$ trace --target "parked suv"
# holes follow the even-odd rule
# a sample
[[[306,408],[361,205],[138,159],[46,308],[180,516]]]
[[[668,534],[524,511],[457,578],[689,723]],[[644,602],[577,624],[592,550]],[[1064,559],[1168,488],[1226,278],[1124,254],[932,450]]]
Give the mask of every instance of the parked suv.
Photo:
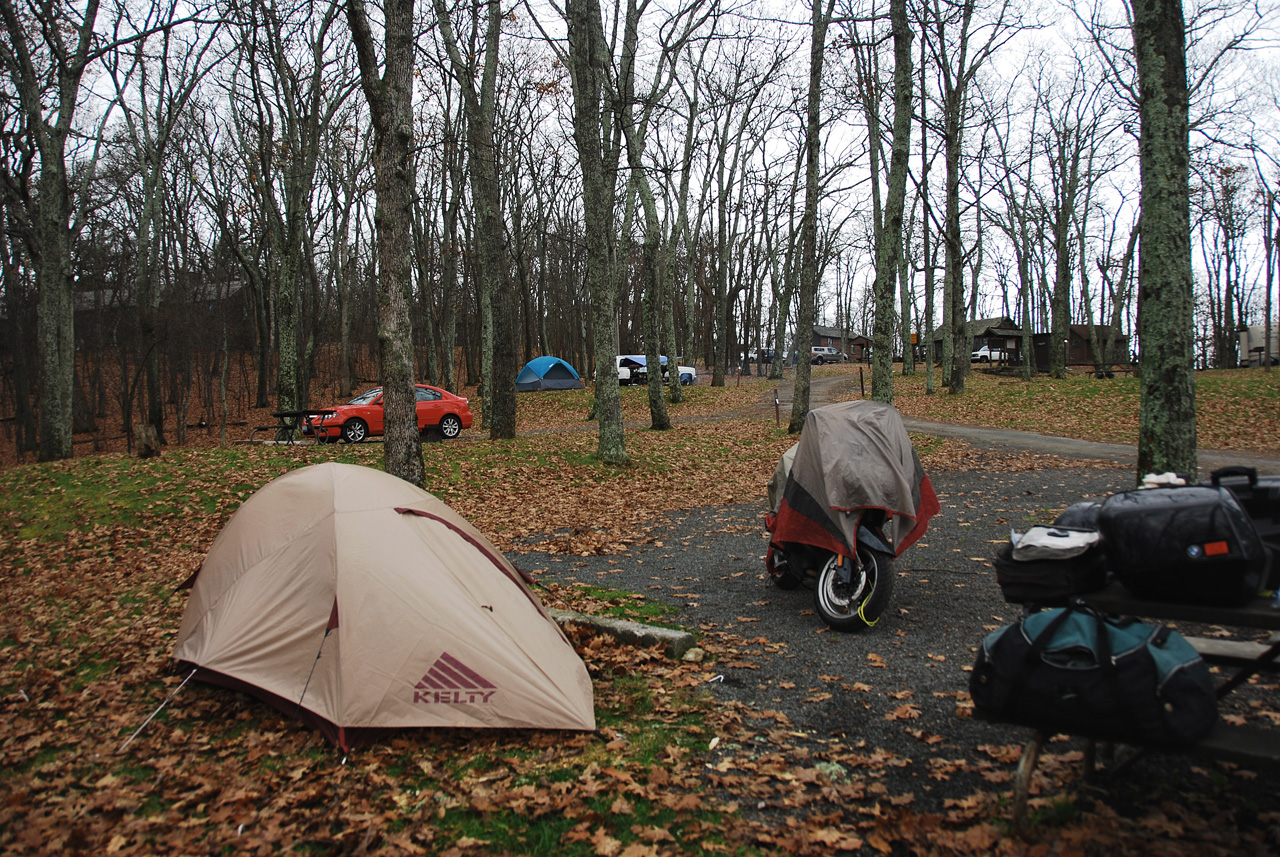
[[[645,357],[641,355],[617,355],[616,360],[620,385],[638,385],[647,383],[647,370]],[[681,385],[688,386],[696,384],[697,372],[693,366],[677,365]],[[667,357],[661,357],[663,372],[663,384],[667,383],[669,378],[669,368]]]
[[[826,346],[813,346],[811,349],[811,363],[820,365],[825,363],[842,362],[847,360],[846,355],[837,348]]]
[[[993,348],[989,345],[984,345],[971,353],[971,362],[975,362],[984,363],[1003,360],[1006,356],[1004,351],[999,348]]]

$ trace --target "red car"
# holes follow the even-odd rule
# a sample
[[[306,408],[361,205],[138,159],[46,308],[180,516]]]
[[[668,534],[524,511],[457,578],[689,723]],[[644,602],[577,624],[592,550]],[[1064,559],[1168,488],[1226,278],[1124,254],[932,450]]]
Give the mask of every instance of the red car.
[[[333,407],[334,415],[315,419],[303,428],[303,435],[319,435],[330,440],[341,440],[348,443],[359,443],[371,436],[384,435],[383,397],[381,388],[375,388],[357,396],[348,402]],[[456,438],[462,430],[472,427],[473,419],[467,399],[432,386],[420,384],[416,386],[416,407],[419,432],[435,427],[444,438]]]

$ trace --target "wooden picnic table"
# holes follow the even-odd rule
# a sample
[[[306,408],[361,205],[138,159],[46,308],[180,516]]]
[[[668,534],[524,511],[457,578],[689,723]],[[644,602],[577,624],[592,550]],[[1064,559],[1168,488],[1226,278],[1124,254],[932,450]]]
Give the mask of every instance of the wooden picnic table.
[[[313,421],[337,413],[332,409],[304,409],[300,410],[278,411],[271,414],[277,421],[274,425],[258,426],[251,430],[249,441],[254,442],[256,434],[269,432],[273,434],[273,442],[291,444],[298,442],[301,431],[304,426],[311,427],[315,437],[319,440],[328,439],[328,428],[321,426],[316,426]]]
[[[1258,596],[1242,606],[1233,607],[1145,600],[1130,595],[1119,582],[1114,582],[1099,591],[1078,596],[1090,606],[1109,614],[1151,619],[1274,631],[1266,643],[1191,636],[1185,637],[1206,663],[1226,671],[1226,679],[1216,689],[1221,700],[1257,674],[1280,672],[1280,611],[1271,597]],[[1185,750],[1212,758],[1245,764],[1280,765],[1280,731],[1248,725],[1235,725],[1219,720],[1207,737]],[[1015,780],[1014,799],[1014,826],[1020,830],[1023,826],[1030,782],[1042,748],[1052,736],[1038,729],[1024,748]],[[1092,776],[1096,759],[1096,740],[1087,739],[1084,760],[1086,778]],[[1135,759],[1148,748],[1136,748]]]

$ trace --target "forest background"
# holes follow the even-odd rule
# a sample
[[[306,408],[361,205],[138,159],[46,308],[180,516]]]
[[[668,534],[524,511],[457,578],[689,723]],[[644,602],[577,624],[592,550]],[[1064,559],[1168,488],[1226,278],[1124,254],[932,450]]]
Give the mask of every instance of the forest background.
[[[1029,334],[1089,323],[1143,351],[1136,329],[1138,91],[1128,8],[1124,3],[915,2],[798,8],[694,2],[657,5],[410,4],[369,11],[360,4],[28,4],[2,0],[4,94],[0,406],[14,455],[71,456],[73,434],[130,437],[134,423],[150,423],[164,442],[183,442],[188,424],[218,424],[245,410],[327,404],[396,372],[453,390],[476,386],[486,428],[511,435],[510,382],[521,361],[543,353],[565,357],[589,378],[616,353],[675,353],[702,365],[718,386],[750,349],[775,351],[772,375],[812,322],[874,336],[905,378],[922,368],[934,391],[933,340],[942,344],[937,384],[962,393],[968,366],[964,319],[1009,315]],[[1195,273],[1194,359],[1201,368],[1237,365],[1236,328],[1273,317],[1276,98],[1272,7],[1244,2],[1188,4],[1186,17]],[[899,116],[909,118],[904,199],[892,198]],[[413,188],[398,210],[381,198],[381,176],[399,171]],[[400,120],[385,121],[394,87],[409,91]],[[911,44],[906,111],[899,111],[905,43]],[[1054,348],[1047,366],[1025,366],[1060,378],[1067,369]],[[391,139],[402,145],[401,162],[385,165]],[[389,341],[406,335],[409,347],[389,358]],[[391,241],[378,230],[393,220],[402,227]],[[896,235],[886,266],[880,236]],[[664,406],[650,393],[655,425]]]

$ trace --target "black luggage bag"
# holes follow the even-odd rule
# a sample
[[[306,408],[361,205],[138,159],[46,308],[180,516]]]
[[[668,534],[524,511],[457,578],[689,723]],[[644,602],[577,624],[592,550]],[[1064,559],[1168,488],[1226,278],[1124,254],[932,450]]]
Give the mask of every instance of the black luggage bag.
[[[1266,581],[1268,554],[1249,516],[1231,491],[1223,487],[1192,486],[1133,490],[1109,496],[1098,511],[1098,524],[1104,543],[1108,568],[1134,596],[1154,600],[1232,606],[1242,606],[1259,593]]]
[[[1249,516],[1269,555],[1269,573],[1265,588],[1273,590],[1280,587],[1280,476],[1259,476],[1255,468],[1242,466],[1229,466],[1213,471],[1207,487],[1224,488],[1232,493]]]
[[[1042,607],[1066,606],[1071,597],[1100,589],[1108,582],[1103,552],[1096,543],[1086,549],[1068,552],[1056,557],[1052,552],[1042,552],[1030,557],[1022,557],[1013,543],[1001,545],[997,551],[994,562],[997,581],[1006,602]],[[1051,533],[1093,533],[1096,540],[1096,530],[1055,525],[1051,527],[1032,528]]]

